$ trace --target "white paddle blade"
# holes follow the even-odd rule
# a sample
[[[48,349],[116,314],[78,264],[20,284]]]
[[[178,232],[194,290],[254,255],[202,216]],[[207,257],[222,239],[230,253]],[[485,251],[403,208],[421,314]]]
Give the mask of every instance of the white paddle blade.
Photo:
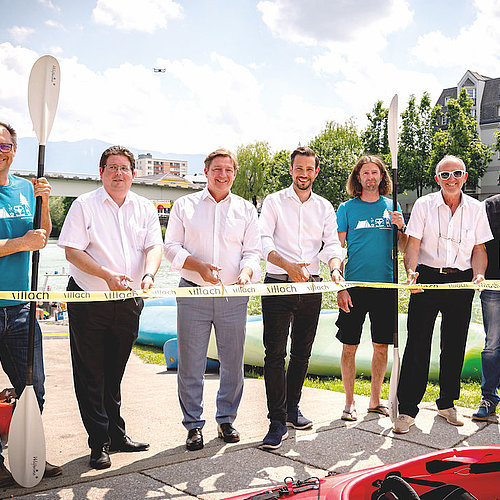
[[[389,386],[389,390],[388,407],[389,415],[393,423],[395,422],[398,416],[398,405],[397,390],[399,381],[400,369],[399,349],[395,347],[393,350],[393,361],[390,380]]]
[[[60,81],[60,69],[58,61],[52,56],[46,55],[38,59],[33,66],[30,75],[28,89],[28,104],[33,127],[38,139],[39,145],[46,145],[47,140],[51,130],[55,116],[59,97]]]
[[[27,385],[16,405],[10,426],[9,435],[8,459],[11,472],[16,482],[23,487],[32,487],[38,484],[41,480],[45,471],[46,457],[45,440],[42,419],[33,386]]]
[[[395,94],[391,101],[388,113],[388,138],[389,146],[391,154],[391,161],[393,169],[397,169],[398,143],[398,96],[399,95]]]

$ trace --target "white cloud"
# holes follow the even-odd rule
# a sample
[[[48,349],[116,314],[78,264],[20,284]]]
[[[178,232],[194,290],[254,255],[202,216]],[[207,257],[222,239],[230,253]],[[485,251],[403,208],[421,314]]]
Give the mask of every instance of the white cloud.
[[[38,0],[39,3],[49,8],[59,12],[61,10],[59,6],[54,5],[52,1],[50,0]]]
[[[371,44],[377,39],[407,26],[413,17],[406,0],[352,0],[347,3],[338,1],[326,0],[310,0],[306,3],[302,0],[263,0],[258,3],[257,8],[262,14],[263,21],[269,27],[273,34],[288,41],[308,45],[326,45],[337,42],[348,42],[363,39]]]
[[[61,88],[58,109],[51,135],[53,141],[71,141],[94,138],[148,150],[204,153],[221,146],[232,148],[258,140],[267,140],[274,149],[293,148],[300,142],[305,143],[319,132],[327,120],[344,118],[340,109],[326,105],[313,105],[301,96],[285,93],[270,107],[266,99],[266,91],[249,68],[213,52],[209,63],[199,65],[190,60],[158,60],[155,65],[166,69],[166,73],[154,73],[151,68],[127,63],[101,72],[95,72],[74,58],[59,58],[61,69]],[[21,137],[33,134],[26,101],[26,92],[29,72],[38,55],[31,51],[5,43],[0,45],[0,69],[4,83],[0,88],[0,115],[13,123]]]
[[[445,68],[456,67],[462,70],[470,69],[492,77],[498,76],[500,64],[500,32],[498,28],[500,21],[500,5],[498,0],[475,0],[476,17],[470,25],[461,28],[457,36],[453,37],[447,36],[440,31],[434,31],[419,37],[417,44],[413,49],[412,53],[418,60],[433,68]]]
[[[62,30],[66,31],[65,27],[60,23],[56,21],[49,19],[45,21],[45,24],[50,27],[58,28]]]
[[[93,18],[96,23],[112,26],[121,30],[134,31],[153,32],[157,30],[166,28],[168,20],[182,18],[182,6],[173,0],[141,0],[140,4],[135,0],[98,0],[97,4],[93,11]]]
[[[63,51],[62,47],[53,45],[49,47],[49,51],[48,53],[52,55],[58,55],[63,53]]]
[[[28,36],[34,33],[34,29],[28,27],[20,26],[14,26],[11,28],[9,28],[8,32],[13,40],[17,42],[21,42],[25,40]]]

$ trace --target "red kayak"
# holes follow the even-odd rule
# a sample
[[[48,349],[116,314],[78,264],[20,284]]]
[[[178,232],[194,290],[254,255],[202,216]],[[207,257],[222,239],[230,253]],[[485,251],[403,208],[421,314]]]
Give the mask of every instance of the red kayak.
[[[312,478],[302,481],[296,481],[286,477],[284,485],[237,496],[231,499],[252,500],[271,500],[292,497],[296,500],[316,500],[320,499],[337,500],[377,500],[388,499],[411,500],[415,499],[436,500],[440,499],[453,500],[500,500],[500,445],[486,445],[444,450],[423,455],[392,464],[341,474],[330,473],[325,479]]]

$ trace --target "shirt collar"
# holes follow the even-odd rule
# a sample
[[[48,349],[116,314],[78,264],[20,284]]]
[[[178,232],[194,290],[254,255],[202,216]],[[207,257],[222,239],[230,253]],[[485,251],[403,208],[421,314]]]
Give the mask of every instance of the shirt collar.
[[[436,207],[442,206],[446,204],[443,197],[442,190],[440,190],[436,195],[434,202]],[[467,199],[467,196],[462,191],[461,195],[461,199],[459,204],[457,208],[459,208],[463,206],[467,206],[469,203]]]
[[[130,190],[127,194],[123,204],[119,207],[106,190],[102,185],[98,190],[98,194],[99,198],[103,203],[107,201],[113,205],[119,208],[123,207],[128,204],[131,200],[130,195]]]
[[[300,203],[302,203],[302,202],[296,192],[292,184],[286,190],[286,196],[295,200]],[[303,203],[306,203],[310,201],[316,196],[314,192],[311,189],[311,194],[309,198]]]
[[[202,190],[201,195],[202,200],[209,199],[215,203],[217,203],[216,201],[211,194],[207,186]],[[226,202],[226,201],[231,199],[232,195],[232,194],[231,190],[228,195],[222,200],[221,199],[221,203]]]

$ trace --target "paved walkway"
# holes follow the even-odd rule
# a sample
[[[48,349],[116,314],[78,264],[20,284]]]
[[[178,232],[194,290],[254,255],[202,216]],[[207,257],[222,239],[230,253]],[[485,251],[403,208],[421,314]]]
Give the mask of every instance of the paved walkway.
[[[344,472],[398,461],[436,450],[458,446],[500,443],[499,428],[496,416],[488,423],[473,422],[470,418],[472,410],[460,409],[467,418],[464,427],[453,427],[437,416],[436,405],[423,404],[415,425],[407,435],[393,435],[389,418],[366,413],[368,398],[357,396],[358,421],[350,424],[340,420],[344,394],[309,388],[304,389],[301,405],[303,413],[314,420],[314,429],[303,431],[291,430],[281,449],[271,452],[257,448],[268,429],[263,380],[247,379],[238,418],[234,424],[243,436],[240,443],[227,445],[217,438],[214,401],[218,385],[217,375],[207,375],[205,386],[205,449],[195,452],[185,451],[186,432],[181,424],[181,414],[177,400],[175,373],[167,372],[163,366],[145,364],[134,355],[129,362],[123,383],[123,415],[127,423],[127,432],[133,439],[152,443],[148,452],[112,454],[112,467],[104,471],[91,470],[88,465],[89,452],[85,431],[81,422],[73,389],[67,328],[44,326],[44,340],[47,398],[43,417],[46,436],[48,462],[63,466],[64,474],[58,478],[46,479],[30,490],[14,487],[0,490],[0,498],[87,499],[101,499],[188,498],[217,499],[281,483],[287,475],[301,480],[311,476],[324,477],[328,471]],[[0,374],[0,389],[9,385],[5,375]]]

